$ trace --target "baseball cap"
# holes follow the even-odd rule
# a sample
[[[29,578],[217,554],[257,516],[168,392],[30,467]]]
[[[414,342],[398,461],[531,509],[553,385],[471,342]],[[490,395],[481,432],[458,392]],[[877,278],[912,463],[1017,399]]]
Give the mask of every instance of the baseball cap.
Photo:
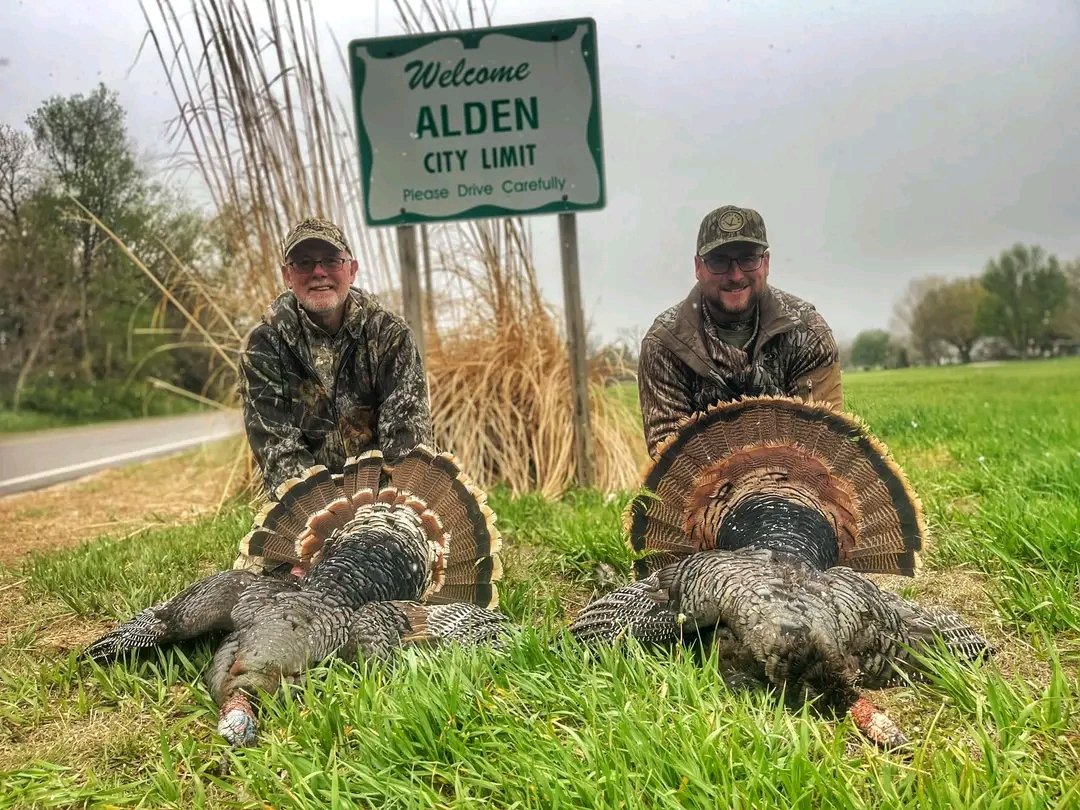
[[[329,243],[339,250],[352,253],[340,228],[328,220],[317,218],[308,218],[295,225],[288,233],[282,242],[282,258],[284,262],[292,249],[302,242],[309,239],[315,239]]]
[[[733,205],[726,205],[716,209],[705,216],[700,225],[697,241],[697,255],[703,256],[725,244],[737,242],[748,242],[768,247],[765,224],[760,214],[754,210]]]

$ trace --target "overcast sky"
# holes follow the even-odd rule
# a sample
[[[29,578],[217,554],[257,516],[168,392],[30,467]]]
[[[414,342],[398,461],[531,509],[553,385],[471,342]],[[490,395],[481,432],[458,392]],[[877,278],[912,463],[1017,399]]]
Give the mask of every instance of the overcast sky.
[[[961,276],[979,273],[989,258],[1016,242],[1037,243],[1064,259],[1080,258],[1080,4],[1076,0],[835,2],[682,0],[671,4],[645,0],[500,0],[495,9],[497,25],[591,15],[597,23],[608,205],[578,216],[584,304],[592,328],[606,339],[647,327],[660,310],[682,298],[693,283],[692,257],[697,228],[704,213],[726,202],[754,207],[764,216],[773,252],[771,283],[814,302],[844,341],[863,329],[888,326],[893,305],[912,278],[930,274]],[[99,80],[118,91],[140,152],[166,155],[164,122],[176,113],[155,55],[136,57],[145,27],[137,0],[2,0],[4,37],[0,41],[0,122],[23,127],[26,116],[48,96],[90,92]],[[332,22],[339,41],[402,33],[390,0],[313,0],[321,25]],[[562,306],[554,216],[532,219],[542,281],[550,301]]]

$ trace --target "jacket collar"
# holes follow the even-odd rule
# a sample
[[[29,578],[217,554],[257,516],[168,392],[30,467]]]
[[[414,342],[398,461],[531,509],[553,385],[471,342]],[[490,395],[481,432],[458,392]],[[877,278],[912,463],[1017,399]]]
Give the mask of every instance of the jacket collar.
[[[701,375],[720,381],[719,372],[705,347],[702,307],[705,306],[699,284],[695,284],[689,295],[679,306],[675,319],[670,328],[661,327],[660,331],[665,343],[690,367]],[[796,328],[799,322],[795,316],[770,287],[766,287],[759,302],[759,332],[753,348],[754,357],[758,355],[762,346],[771,338]]]
[[[298,301],[292,291],[286,290],[277,297],[264,312],[262,320],[277,331],[288,345],[295,347],[303,344]],[[355,339],[361,337],[363,326],[370,308],[370,299],[360,290],[352,287],[349,292],[350,303],[342,328],[347,330],[350,336]]]
[[[784,303],[771,287],[767,287],[759,303],[760,313],[760,329],[758,338],[755,344],[755,351],[766,342],[773,337],[795,329],[799,326],[799,320],[795,313]]]

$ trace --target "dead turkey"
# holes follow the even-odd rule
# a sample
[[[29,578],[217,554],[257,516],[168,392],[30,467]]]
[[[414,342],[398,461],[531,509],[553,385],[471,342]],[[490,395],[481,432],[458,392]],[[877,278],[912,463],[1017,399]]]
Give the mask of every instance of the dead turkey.
[[[496,581],[501,577],[500,539],[483,493],[468,481],[452,457],[417,447],[392,468],[385,468],[378,450],[348,461],[342,475],[333,476],[321,465],[283,484],[241,544],[241,551],[270,568],[282,562],[293,570],[282,576],[267,576],[258,571],[230,570],[200,580],[170,600],[141,612],[87,647],[84,654],[97,661],[111,660],[126,651],[189,640],[217,630],[228,633],[213,658],[207,677],[212,696],[219,707],[219,731],[233,744],[250,744],[256,733],[255,702],[260,694],[273,692],[283,683],[295,683],[306,669],[332,657],[387,659],[402,645],[453,641],[470,644],[499,641],[504,618],[492,609],[497,603]]]
[[[942,645],[964,660],[991,653],[991,645],[952,611],[922,607],[881,590],[862,573],[915,574],[926,535],[920,507],[898,466],[859,421],[825,407],[775,398],[755,398],[719,405],[685,423],[657,452],[645,476],[643,491],[627,508],[629,545],[642,555],[635,567],[638,581],[589,603],[570,625],[571,633],[585,643],[611,643],[623,635],[662,645],[690,642],[715,648],[722,676],[731,684],[764,683],[783,688],[793,702],[816,697],[817,705],[851,713],[862,733],[887,748],[906,741],[891,719],[859,695],[858,689],[890,685],[921,672],[919,654]]]

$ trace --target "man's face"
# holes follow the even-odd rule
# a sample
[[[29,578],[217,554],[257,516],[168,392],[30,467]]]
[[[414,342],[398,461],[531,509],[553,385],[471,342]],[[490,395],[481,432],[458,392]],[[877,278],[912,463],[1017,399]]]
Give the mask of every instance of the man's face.
[[[770,258],[764,247],[751,243],[731,243],[718,248],[703,257],[695,256],[695,273],[703,294],[714,312],[727,316],[734,320],[746,317],[752,313],[766,288]]]
[[[282,269],[282,278],[287,288],[293,292],[300,306],[311,314],[330,314],[344,306],[358,268],[357,261],[328,243],[312,239],[300,243],[290,252]],[[327,265],[340,264],[337,268]]]

